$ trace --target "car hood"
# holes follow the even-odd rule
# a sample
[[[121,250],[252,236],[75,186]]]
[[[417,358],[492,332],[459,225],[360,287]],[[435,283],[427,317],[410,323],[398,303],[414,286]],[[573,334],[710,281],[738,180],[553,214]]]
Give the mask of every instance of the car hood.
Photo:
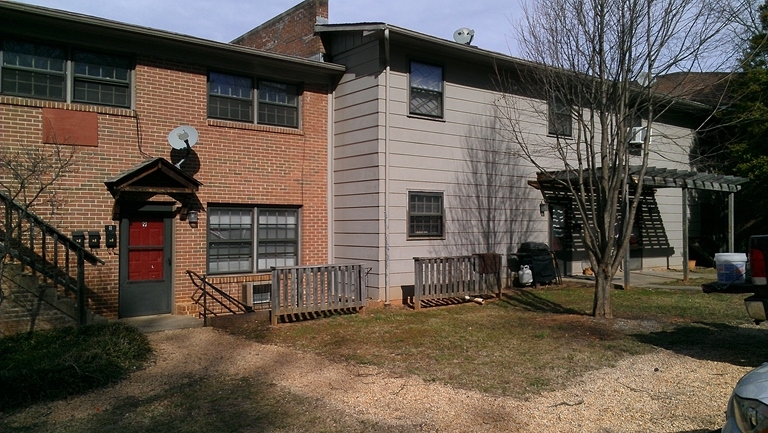
[[[743,398],[759,400],[764,402],[768,402],[768,363],[764,363],[759,367],[751,371],[741,378],[734,389],[734,393]]]

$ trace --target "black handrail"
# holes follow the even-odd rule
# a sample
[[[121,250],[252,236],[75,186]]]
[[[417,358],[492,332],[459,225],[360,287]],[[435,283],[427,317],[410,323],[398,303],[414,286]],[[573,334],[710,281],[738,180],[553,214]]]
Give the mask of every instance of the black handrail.
[[[217,316],[218,314],[213,308],[209,307],[207,302],[209,298],[218,305],[230,314],[234,314],[252,312],[254,308],[245,304],[234,297],[223,291],[207,280],[205,275],[202,276],[191,270],[185,270],[193,284],[197,288],[193,293],[191,297],[194,302],[202,307],[202,311],[200,314],[204,320],[204,324],[207,325],[207,321],[208,315]]]

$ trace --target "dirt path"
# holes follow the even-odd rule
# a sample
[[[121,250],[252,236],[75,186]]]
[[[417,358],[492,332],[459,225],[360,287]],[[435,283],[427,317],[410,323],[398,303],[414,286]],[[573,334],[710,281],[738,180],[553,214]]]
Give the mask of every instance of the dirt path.
[[[426,382],[414,376],[400,376],[374,367],[333,363],[315,355],[251,342],[208,327],[155,333],[148,335],[158,356],[154,364],[116,386],[69,400],[36,406],[14,416],[21,422],[26,418],[44,417],[46,423],[53,425],[112,407],[127,399],[160,392],[185,377],[205,374],[231,378],[256,376],[268,382],[283,386],[299,395],[319,398],[327,405],[350,417],[361,417],[386,425],[406,427],[420,426],[421,431],[438,432],[661,432],[704,432],[718,429],[723,424],[726,402],[733,385],[749,368],[690,358],[662,350],[650,354],[627,359],[614,368],[595,371],[578,379],[567,389],[537,396],[527,401],[510,398],[500,398]]]

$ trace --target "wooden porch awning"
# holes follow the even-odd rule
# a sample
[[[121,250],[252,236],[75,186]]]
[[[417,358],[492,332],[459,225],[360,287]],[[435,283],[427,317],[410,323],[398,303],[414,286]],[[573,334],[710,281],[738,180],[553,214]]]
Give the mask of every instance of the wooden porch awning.
[[[146,160],[104,182],[107,188],[115,199],[123,197],[126,193],[155,194],[165,194],[173,197],[179,194],[194,194],[202,184],[163,158],[155,157]]]
[[[692,171],[652,167],[647,167],[643,180],[643,184],[654,188],[683,188],[729,192],[738,192],[744,183],[748,182],[748,178]],[[563,170],[544,173],[538,173],[536,181],[529,181],[529,185],[539,188],[540,183],[556,181],[565,181],[570,178],[575,180],[576,172]],[[629,173],[633,184],[637,183],[641,170],[641,166],[630,166]]]
[[[179,202],[182,207],[182,213],[186,215],[186,210],[189,206],[193,206],[196,200],[196,191],[203,184],[187,174],[162,157],[150,158],[111,178],[104,182],[109,191],[115,199],[113,207],[113,220],[120,219],[120,210],[121,204],[136,202],[143,202],[158,194],[164,194]]]

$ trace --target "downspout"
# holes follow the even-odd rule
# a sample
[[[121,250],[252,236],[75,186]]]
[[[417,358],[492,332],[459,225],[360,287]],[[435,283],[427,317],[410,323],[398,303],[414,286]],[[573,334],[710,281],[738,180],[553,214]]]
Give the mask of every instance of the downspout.
[[[390,247],[389,224],[389,146],[390,134],[389,132],[390,124],[390,39],[389,28],[384,28],[385,70],[385,109],[384,142],[384,204],[385,258],[385,306],[390,306]]]
[[[328,263],[335,263],[335,245],[334,241],[335,227],[334,211],[335,207],[335,199],[334,180],[335,172],[334,155],[335,151],[334,132],[334,105],[336,89],[332,82],[330,84],[332,91],[328,96],[327,121],[327,161],[328,165],[327,172],[327,191],[328,203],[327,207],[328,229],[327,239],[328,251]]]

